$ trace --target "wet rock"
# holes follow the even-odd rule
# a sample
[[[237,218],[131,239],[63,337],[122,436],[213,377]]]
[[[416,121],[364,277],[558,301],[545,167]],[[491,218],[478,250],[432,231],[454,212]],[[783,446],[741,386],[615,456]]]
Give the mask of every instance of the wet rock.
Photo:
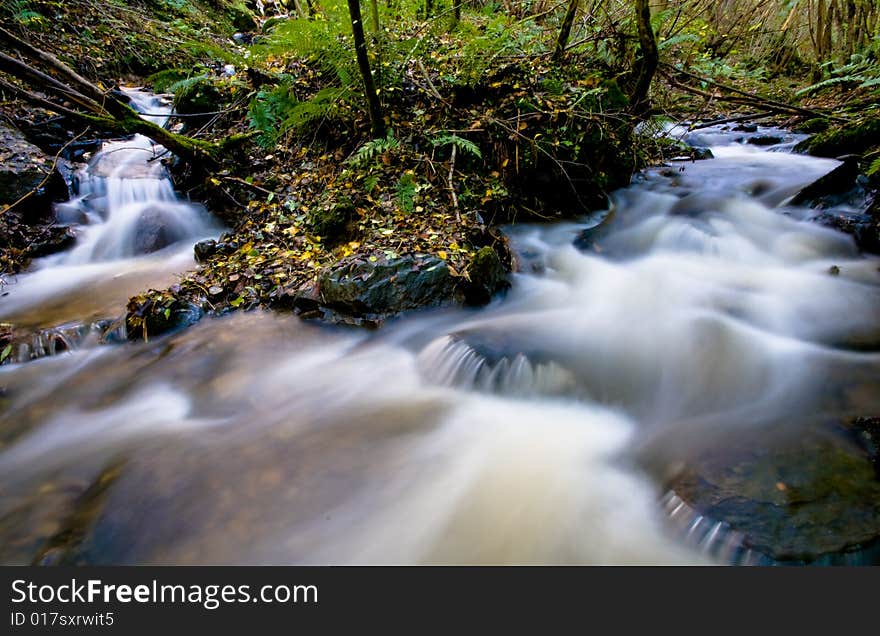
[[[734,444],[705,453],[687,463],[687,467],[672,481],[671,488],[698,515],[702,515],[707,528],[720,523],[728,537],[733,533],[746,549],[754,551],[771,563],[835,563],[852,555],[865,554],[871,561],[877,557],[872,548],[880,539],[880,485],[873,465],[862,450],[841,437],[809,431],[799,439],[781,443],[741,445]]]
[[[510,283],[507,278],[507,273],[498,254],[492,247],[487,246],[480,249],[473,258],[467,269],[469,282],[466,286],[465,291],[466,302],[473,305],[482,305],[488,303],[494,294],[509,287]]]
[[[130,340],[146,340],[156,336],[188,327],[199,321],[204,315],[202,308],[192,303],[184,301],[170,293],[152,290],[130,299],[127,306],[125,322],[127,331],[127,335]]]
[[[76,224],[83,225],[88,223],[88,218],[84,207],[78,202],[65,202],[61,203],[56,203],[53,207],[55,218],[60,224],[71,225]]]
[[[662,157],[668,161],[692,161],[710,159],[715,157],[709,148],[701,145],[693,145],[672,139],[663,139],[658,140]]]
[[[212,239],[200,241],[194,245],[194,255],[197,262],[202,263],[207,262],[210,258],[219,252],[217,241]]]
[[[794,205],[806,205],[812,207],[818,207],[824,203],[823,207],[833,202],[828,201],[829,195],[837,195],[846,193],[858,186],[857,181],[859,174],[859,158],[856,154],[838,158],[844,163],[805,187],[796,194],[790,202]]]
[[[810,220],[852,235],[857,246],[863,251],[875,253],[880,253],[880,217],[871,214],[850,212],[845,210],[831,210],[822,212]]]
[[[71,248],[75,243],[77,238],[75,233],[71,228],[63,226],[48,226],[40,239],[29,247],[28,253],[31,258],[37,258],[49,255]]]
[[[733,128],[733,131],[738,132],[751,133],[755,133],[759,130],[757,124],[749,123],[744,123],[738,125]]]
[[[876,475],[880,480],[880,417],[857,417],[850,424],[850,429],[859,443],[865,451],[875,470]]]
[[[53,159],[44,153],[39,148],[28,142],[20,132],[0,124],[0,205],[14,203],[30,192],[34,192],[27,206],[29,213],[24,220],[37,220],[45,217],[51,200],[67,198],[67,189],[63,179],[54,168]]]
[[[747,144],[758,146],[769,146],[783,143],[784,139],[783,137],[776,135],[763,134],[761,135],[756,135],[747,139]]]
[[[173,220],[168,218],[168,214],[159,207],[150,207],[143,212],[139,220],[134,240],[135,253],[146,254],[157,251],[173,243],[175,239],[169,229]]]
[[[417,255],[373,262],[360,258],[346,259],[319,274],[317,285],[295,291],[294,307],[301,311],[313,311],[319,308],[329,310],[332,315],[325,316],[332,322],[349,322],[346,318],[365,319],[372,321],[379,321],[409,310],[445,304],[455,299],[456,284],[445,261],[436,257]]]
[[[722,195],[713,193],[698,192],[686,195],[678,200],[670,210],[669,214],[673,216],[684,216],[693,218],[697,218],[711,212],[719,212],[725,205],[729,203],[730,198]]]

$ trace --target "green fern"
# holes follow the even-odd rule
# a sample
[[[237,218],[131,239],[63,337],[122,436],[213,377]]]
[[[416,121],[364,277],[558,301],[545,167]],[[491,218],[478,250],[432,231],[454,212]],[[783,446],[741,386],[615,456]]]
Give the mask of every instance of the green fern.
[[[418,187],[414,175],[410,172],[405,172],[399,179],[396,188],[396,197],[402,209],[409,213],[413,213],[415,206],[415,198],[418,192]]]
[[[381,155],[389,151],[400,147],[400,142],[392,136],[394,135],[390,130],[385,138],[373,139],[363,144],[346,162],[348,164],[354,167],[366,165],[372,161],[376,156]]]
[[[444,134],[432,139],[431,142],[434,146],[443,147],[441,146],[453,145],[464,155],[470,155],[482,160],[482,154],[478,146],[473,142],[469,140],[453,134],[451,135]]]
[[[166,90],[167,92],[172,93],[178,98],[186,96],[196,89],[201,83],[210,81],[210,76],[207,74],[200,74],[195,76],[189,77],[179,80],[167,85]]]

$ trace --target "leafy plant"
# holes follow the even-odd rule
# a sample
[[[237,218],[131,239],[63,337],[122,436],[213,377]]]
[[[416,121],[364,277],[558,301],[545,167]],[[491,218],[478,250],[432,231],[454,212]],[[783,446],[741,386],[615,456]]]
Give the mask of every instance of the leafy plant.
[[[446,134],[433,138],[431,141],[432,145],[440,147],[450,145],[454,146],[464,155],[470,155],[482,160],[482,154],[478,146],[473,142],[469,140],[453,134]]]
[[[412,171],[407,171],[400,177],[396,186],[396,197],[401,207],[408,213],[413,213],[415,206],[415,198],[419,190],[415,177]]]
[[[393,137],[393,133],[390,130],[385,138],[375,139],[366,142],[345,162],[354,167],[366,165],[371,162],[376,156],[381,155],[389,151],[400,147],[400,142]]]

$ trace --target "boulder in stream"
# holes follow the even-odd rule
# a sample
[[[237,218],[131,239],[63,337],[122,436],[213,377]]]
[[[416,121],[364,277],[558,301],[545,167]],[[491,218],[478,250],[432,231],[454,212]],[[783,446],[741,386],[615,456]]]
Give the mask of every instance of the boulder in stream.
[[[350,316],[385,318],[412,309],[442,304],[453,296],[456,285],[446,262],[436,257],[416,255],[394,259],[373,261],[361,259],[347,259],[326,270],[319,276],[317,289],[322,305]]]

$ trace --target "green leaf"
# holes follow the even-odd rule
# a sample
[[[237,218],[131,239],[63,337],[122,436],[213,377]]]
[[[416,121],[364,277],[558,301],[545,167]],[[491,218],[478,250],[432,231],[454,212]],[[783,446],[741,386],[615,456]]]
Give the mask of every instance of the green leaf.
[[[437,146],[454,145],[464,154],[470,154],[482,160],[482,155],[478,146],[470,140],[454,135],[440,135],[432,140],[432,145]]]
[[[0,353],[0,363],[1,363],[7,359],[11,353],[13,348],[13,346],[10,342],[3,350],[1,355]]]

